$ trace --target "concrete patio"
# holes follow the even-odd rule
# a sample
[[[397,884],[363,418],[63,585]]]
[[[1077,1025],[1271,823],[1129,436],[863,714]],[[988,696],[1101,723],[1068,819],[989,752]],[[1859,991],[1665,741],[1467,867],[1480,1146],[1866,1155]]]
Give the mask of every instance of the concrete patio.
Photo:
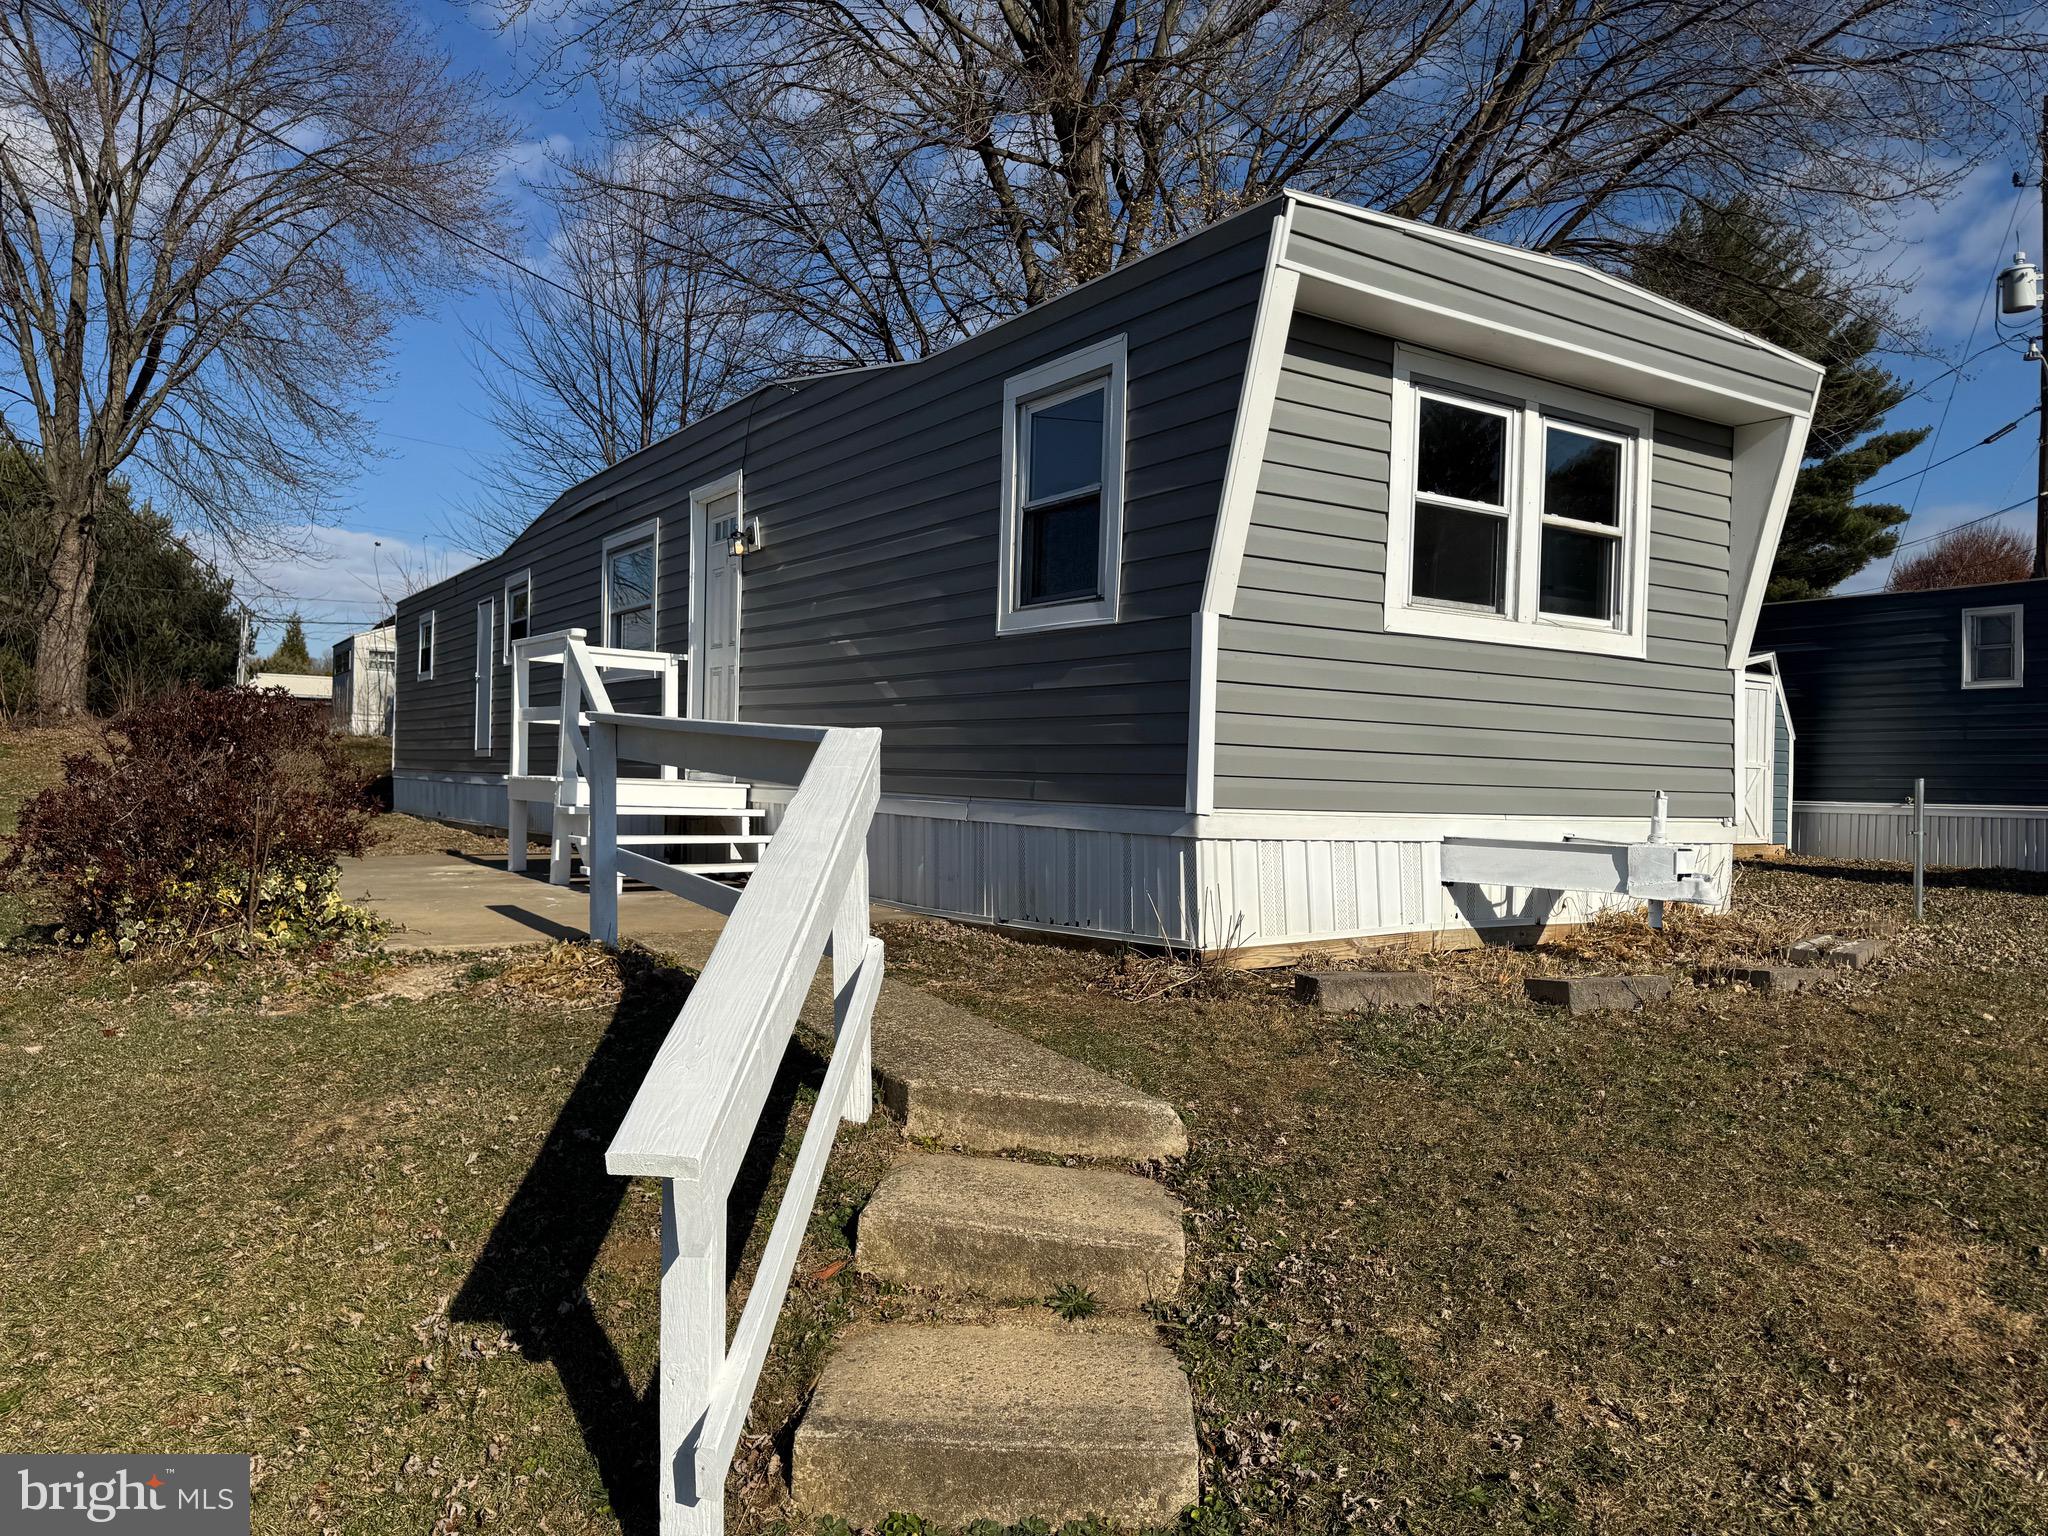
[[[508,872],[502,856],[487,857],[450,851],[341,860],[342,898],[369,910],[392,925],[384,944],[392,951],[454,951],[495,949],[586,937],[589,902],[583,881],[563,887],[548,884],[544,858],[522,875]],[[706,952],[724,923],[724,917],[665,892],[629,885],[620,902],[621,937],[673,950]],[[905,917],[900,910],[876,906],[870,919],[877,924]]]

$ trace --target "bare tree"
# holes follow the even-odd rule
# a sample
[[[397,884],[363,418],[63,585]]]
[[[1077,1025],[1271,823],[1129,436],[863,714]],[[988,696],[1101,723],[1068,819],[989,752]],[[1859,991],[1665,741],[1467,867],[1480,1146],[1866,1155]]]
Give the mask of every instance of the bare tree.
[[[405,7],[376,0],[15,0],[0,12],[0,320],[16,366],[0,374],[8,433],[36,444],[47,481],[51,558],[37,640],[37,691],[44,711],[81,711],[98,520],[116,470],[137,474],[160,505],[240,546],[319,508],[365,442],[355,403],[378,376],[391,323],[436,287],[462,278],[470,256],[503,240],[506,214],[493,189],[507,132],[474,80],[457,76]]]
[[[2030,539],[2013,529],[1985,523],[1956,529],[1940,536],[1927,550],[1893,566],[1884,589],[1893,592],[1924,591],[1974,585],[2025,580],[2032,577],[2033,549]]]
[[[702,214],[683,198],[650,195],[630,167],[571,165],[565,179],[545,192],[560,222],[547,268],[518,273],[502,286],[500,326],[471,329],[487,416],[507,446],[490,464],[489,486],[450,535],[482,556],[503,547],[561,490],[666,436],[756,381],[763,350],[761,305],[750,293],[726,279],[716,264],[685,259],[681,252],[699,247],[695,227]]]
[[[621,131],[695,169],[686,193],[713,214],[696,256],[759,289],[807,327],[817,363],[910,357],[1124,263],[1169,239],[1290,185],[1542,249],[1612,262],[1688,203],[1745,193],[1809,228],[1860,232],[1891,205],[1951,186],[2002,138],[2043,71],[2039,9],[2018,0],[526,0],[561,30],[563,54],[612,79],[608,98]]]

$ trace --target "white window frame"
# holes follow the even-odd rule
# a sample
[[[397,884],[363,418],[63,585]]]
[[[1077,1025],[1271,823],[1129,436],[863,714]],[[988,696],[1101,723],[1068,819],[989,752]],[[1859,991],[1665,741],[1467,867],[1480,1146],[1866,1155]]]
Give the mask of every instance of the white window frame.
[[[515,590],[523,589],[526,598],[528,637],[533,633],[533,592],[532,573],[529,569],[507,578],[503,587],[503,635],[502,658],[506,665],[512,664],[514,639],[512,634],[513,612],[512,596]]]
[[[1392,396],[1385,619],[1388,630],[1463,640],[1637,658],[1646,657],[1654,412],[1520,374],[1411,348],[1396,347]],[[1509,529],[1504,613],[1418,600],[1412,595],[1418,400],[1426,395],[1506,416],[1509,426],[1505,475]],[[1615,618],[1607,622],[1539,612],[1542,527],[1552,525],[1600,532],[1605,530],[1543,513],[1543,456],[1536,447],[1547,423],[1617,441],[1623,449]],[[1424,500],[1486,513],[1495,508],[1430,495]]]
[[[477,756],[489,756],[493,746],[493,721],[495,702],[493,659],[497,648],[497,604],[494,596],[486,595],[475,603],[477,630],[472,682],[473,704],[473,753]]]
[[[434,675],[435,654],[438,638],[435,609],[424,612],[416,624],[415,654],[417,680],[431,680]],[[419,665],[424,652],[424,666]]]
[[[1120,604],[1127,393],[1127,339],[1121,334],[1006,379],[1004,388],[997,632],[1005,634],[1117,622]],[[1097,597],[1025,606],[1018,602],[1021,556],[1023,465],[1020,459],[1021,426],[1029,411],[1078,394],[1106,380],[1103,463],[1100,490],[1100,529]]]
[[[1980,690],[2018,688],[2024,687],[2024,627],[2025,609],[2023,603],[1965,608],[1962,613],[1962,687],[1967,690]],[[1976,679],[1974,671],[1973,621],[1981,617],[2009,617],[2012,622],[2013,676],[2009,679]]]
[[[614,643],[611,637],[612,601],[611,564],[613,553],[640,542],[648,542],[650,546],[650,628],[658,645],[660,609],[660,534],[658,518],[652,518],[606,537],[602,543],[600,564],[601,606],[600,644],[609,649]]]

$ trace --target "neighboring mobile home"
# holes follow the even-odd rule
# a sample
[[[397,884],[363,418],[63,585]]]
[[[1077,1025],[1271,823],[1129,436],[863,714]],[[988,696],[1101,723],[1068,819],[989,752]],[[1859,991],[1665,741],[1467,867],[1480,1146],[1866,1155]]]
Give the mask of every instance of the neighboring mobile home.
[[[1799,769],[1793,833],[1796,852],[1910,861],[1914,781],[1926,781],[1928,861],[1939,864],[2048,870],[2048,584],[2030,580],[1922,592],[1876,593],[1766,605],[1756,643],[1774,653],[1799,736]]]
[[[338,640],[333,647],[334,729],[347,735],[391,735],[396,701],[396,626],[388,623]]]
[[[986,921],[1217,948],[1568,919],[1584,909],[1537,893],[1440,885],[1443,837],[1641,837],[1657,790],[1670,792],[1672,838],[1705,845],[1724,868],[1741,788],[1739,681],[1821,373],[1813,364],[1604,274],[1572,263],[1298,194],[1284,194],[925,360],[765,386],[565,493],[500,555],[401,603],[396,797],[405,811],[503,826],[514,639],[578,626],[601,644],[686,652],[685,709],[711,717],[883,728],[883,799],[870,844],[875,895],[907,906]]]

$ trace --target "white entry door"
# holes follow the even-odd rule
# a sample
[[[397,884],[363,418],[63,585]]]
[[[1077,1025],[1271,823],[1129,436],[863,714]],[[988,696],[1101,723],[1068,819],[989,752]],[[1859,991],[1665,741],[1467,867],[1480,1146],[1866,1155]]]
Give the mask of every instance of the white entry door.
[[[738,529],[738,496],[730,491],[703,504],[704,531],[702,568],[696,584],[697,652],[690,661],[696,707],[693,713],[700,719],[737,721],[742,561],[730,551]]]
[[[493,663],[495,656],[495,600],[487,599],[477,604],[474,688],[474,751],[480,755],[488,755],[492,746]]]
[[[1743,726],[1744,760],[1742,768],[1741,841],[1759,843],[1773,843],[1773,804],[1776,737],[1776,692],[1771,679],[1745,676],[1743,683]]]

